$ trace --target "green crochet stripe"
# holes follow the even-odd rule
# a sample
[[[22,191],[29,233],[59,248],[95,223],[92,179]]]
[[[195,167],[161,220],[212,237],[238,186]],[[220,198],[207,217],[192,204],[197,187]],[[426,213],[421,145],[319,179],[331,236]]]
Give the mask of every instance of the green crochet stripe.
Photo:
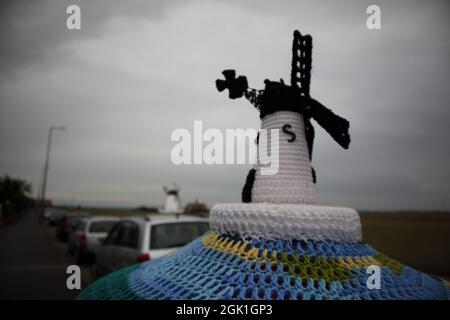
[[[385,254],[379,252],[373,256],[378,261],[384,266],[390,269],[394,274],[398,276],[402,274],[405,267],[403,264],[386,256]]]
[[[282,253],[281,262],[287,269],[289,275],[299,277],[303,279],[307,279],[311,278],[318,282],[321,278],[328,282],[337,281],[341,282],[345,280],[350,280],[352,275],[350,270],[340,265],[337,260],[330,257],[326,258],[326,257],[319,256],[312,260],[309,256],[303,257],[297,256],[291,256],[286,253]]]
[[[302,279],[312,279],[316,281],[324,280],[328,283],[336,281],[341,283],[344,281],[350,281],[355,273],[358,274],[360,269],[364,269],[371,265],[376,265],[384,267],[390,270],[397,276],[403,272],[405,266],[396,261],[379,252],[370,254],[339,256],[337,257],[317,255],[293,254],[256,246],[251,246],[248,241],[243,241],[224,236],[212,232],[205,235],[202,239],[203,245],[211,249],[240,257],[242,261],[251,261],[253,270],[256,268],[265,270],[269,267],[273,271],[277,270],[282,270],[291,276],[298,277]]]
[[[299,277],[303,279],[311,278],[317,281],[323,278],[326,282],[350,280],[352,277],[352,268],[345,267],[337,260],[331,257],[318,256],[314,258],[308,256],[302,257],[298,255],[292,256],[284,252],[279,259],[271,259],[271,263],[282,263],[284,270],[290,275]],[[379,252],[372,257],[383,266],[391,270],[394,274],[398,276],[402,274],[405,267],[403,264],[388,257],[384,254]],[[363,268],[363,265],[358,266]]]
[[[110,274],[99,279],[85,289],[78,295],[76,299],[81,300],[103,300],[107,299],[116,300],[132,300],[143,299],[136,295],[129,286],[128,281],[128,277],[131,272],[136,269],[140,265],[134,265]]]

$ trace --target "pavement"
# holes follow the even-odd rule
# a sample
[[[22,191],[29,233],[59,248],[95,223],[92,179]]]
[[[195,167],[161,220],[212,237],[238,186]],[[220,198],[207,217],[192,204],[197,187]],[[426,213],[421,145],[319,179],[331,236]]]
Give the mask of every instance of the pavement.
[[[56,240],[54,233],[54,228],[49,227],[46,223],[38,224],[36,215],[34,211],[26,211],[12,224],[0,227],[0,299],[74,299],[80,290],[68,290],[66,283],[69,274],[66,273],[67,267],[74,264],[74,260],[68,253],[66,244]],[[92,278],[91,268],[87,267],[81,267],[81,288],[85,288]]]

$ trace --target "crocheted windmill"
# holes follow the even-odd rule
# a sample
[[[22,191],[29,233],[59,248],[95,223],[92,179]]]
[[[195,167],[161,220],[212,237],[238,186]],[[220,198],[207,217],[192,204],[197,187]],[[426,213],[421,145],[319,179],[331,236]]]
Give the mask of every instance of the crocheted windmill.
[[[211,209],[210,218],[211,231],[170,255],[118,271],[99,279],[80,294],[79,299],[297,299],[301,300],[318,299],[448,299],[450,292],[441,280],[413,269],[391,259],[363,242],[359,215],[355,210],[348,208],[319,206],[315,204],[314,174],[310,163],[314,133],[310,120],[314,119],[345,149],[351,140],[348,133],[349,123],[310,97],[309,90],[311,63],[312,38],[295,31],[294,36],[291,85],[265,80],[265,90],[250,89],[244,76],[236,77],[234,70],[223,71],[226,80],[216,80],[218,91],[229,90],[229,97],[233,99],[245,96],[259,110],[263,129],[279,129],[279,171],[273,175],[264,175],[261,170],[264,164],[259,161],[249,174],[242,193],[243,203],[217,204]],[[368,286],[372,265],[380,271],[380,286]],[[258,148],[272,148],[268,135],[265,142],[259,139]]]
[[[226,80],[216,80],[216,86],[219,91],[229,89],[229,98],[234,99],[244,96],[259,110],[262,121],[262,128],[269,133],[274,129],[279,129],[287,136],[279,141],[280,172],[275,177],[262,175],[260,171],[261,167],[261,161],[256,167],[250,171],[242,193],[242,202],[292,203],[307,204],[315,204],[315,190],[313,184],[316,179],[315,172],[310,163],[314,137],[314,129],[311,123],[310,118],[316,120],[343,148],[348,149],[350,141],[348,121],[336,115],[317,101],[310,97],[309,90],[310,86],[312,53],[312,39],[310,35],[302,36],[299,31],[295,31],[292,52],[291,86],[285,85],[283,80],[276,82],[265,80],[265,90],[249,89],[246,76],[236,77],[234,70],[226,70],[222,72]],[[265,139],[263,148],[267,148],[268,141],[270,141],[270,134]]]

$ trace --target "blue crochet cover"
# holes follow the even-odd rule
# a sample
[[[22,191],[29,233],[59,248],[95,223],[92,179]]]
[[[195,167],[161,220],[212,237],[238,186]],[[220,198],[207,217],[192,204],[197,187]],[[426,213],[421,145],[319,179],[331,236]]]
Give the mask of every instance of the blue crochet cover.
[[[450,292],[441,280],[406,266],[393,260],[364,243],[348,243],[321,241],[255,240],[246,240],[234,235],[223,235],[213,232],[209,232],[172,254],[118,271],[99,279],[80,293],[77,299],[293,299],[297,300],[348,299],[449,299]],[[369,265],[378,265],[381,270],[381,289],[369,289],[366,283],[370,275],[366,271]]]

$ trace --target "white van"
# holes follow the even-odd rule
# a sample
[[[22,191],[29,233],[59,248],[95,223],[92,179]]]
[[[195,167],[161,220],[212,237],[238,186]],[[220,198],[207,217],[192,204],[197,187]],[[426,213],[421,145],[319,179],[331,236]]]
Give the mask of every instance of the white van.
[[[97,252],[96,261],[96,275],[101,276],[113,271],[120,269],[133,264],[142,262],[161,257],[183,246],[207,232],[209,228],[209,220],[205,218],[185,215],[177,215],[162,214],[152,216],[124,218],[115,225],[102,245]]]

